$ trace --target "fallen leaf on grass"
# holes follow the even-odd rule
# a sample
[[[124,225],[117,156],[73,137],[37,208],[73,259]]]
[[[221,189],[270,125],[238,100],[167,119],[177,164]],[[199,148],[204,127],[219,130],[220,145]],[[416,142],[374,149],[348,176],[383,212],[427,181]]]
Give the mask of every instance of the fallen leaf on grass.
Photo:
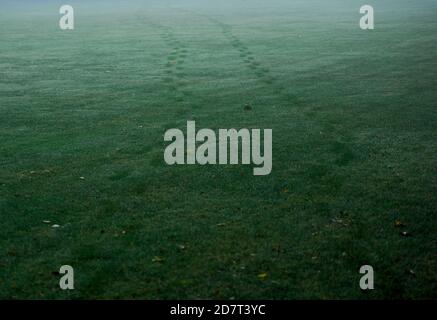
[[[415,276],[416,274],[414,270],[410,269],[409,268],[408,272],[410,275]]]
[[[258,273],[258,278],[261,280],[265,280],[268,276],[268,274],[266,273],[260,273],[259,275]]]
[[[164,258],[163,258],[159,256],[155,256],[152,260],[152,262],[156,262],[159,263],[164,261]]]
[[[400,220],[396,220],[395,223],[395,227],[403,227],[406,225]]]
[[[179,283],[180,285],[185,286],[191,285],[193,283],[192,280],[186,279],[182,279],[184,280],[180,280]]]

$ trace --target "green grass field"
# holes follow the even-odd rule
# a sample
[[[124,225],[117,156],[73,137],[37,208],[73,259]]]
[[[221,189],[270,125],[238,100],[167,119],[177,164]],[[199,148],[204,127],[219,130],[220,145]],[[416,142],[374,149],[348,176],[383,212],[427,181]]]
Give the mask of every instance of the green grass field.
[[[158,299],[408,299],[437,298],[437,2],[432,0],[332,1],[318,0],[124,1],[1,1],[0,13],[0,299],[102,299],[111,298]],[[171,128],[185,129],[187,120],[195,120],[197,128],[273,128],[273,172],[267,176],[253,176],[251,165],[168,166],[164,161],[164,132]],[[69,4],[75,8],[75,31],[61,31],[58,25],[60,5]],[[359,8],[366,3],[375,7],[375,31],[364,31],[359,28]],[[75,268],[75,291],[59,290],[59,267],[67,263]],[[375,269],[375,291],[361,291],[359,268],[367,263]]]

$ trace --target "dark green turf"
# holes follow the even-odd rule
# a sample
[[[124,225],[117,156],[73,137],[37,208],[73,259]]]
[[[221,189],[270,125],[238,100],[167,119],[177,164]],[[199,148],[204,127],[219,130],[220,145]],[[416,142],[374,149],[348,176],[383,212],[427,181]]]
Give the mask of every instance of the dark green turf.
[[[123,2],[69,1],[75,8],[76,29],[72,32],[58,29],[60,1],[0,2],[0,298],[282,298],[437,298],[437,74],[437,1],[400,0],[370,1],[376,12],[376,30],[363,32],[358,26],[362,1],[249,1],[223,0],[207,5],[208,1],[127,1]],[[197,128],[273,128],[273,170],[270,176],[253,177],[252,166],[167,166],[164,162],[164,131],[174,127],[184,129],[187,120],[196,120]],[[57,270],[66,263],[75,268],[75,290],[66,292],[59,290]],[[358,286],[360,265],[371,264],[375,270],[375,291],[363,293]],[[401,220],[405,227],[395,227],[395,220]]]

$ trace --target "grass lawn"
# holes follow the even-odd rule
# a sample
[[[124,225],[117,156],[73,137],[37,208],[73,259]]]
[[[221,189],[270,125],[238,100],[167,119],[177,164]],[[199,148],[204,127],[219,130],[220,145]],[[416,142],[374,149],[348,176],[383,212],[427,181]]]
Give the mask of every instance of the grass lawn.
[[[328,299],[437,298],[437,2],[432,0],[339,1],[312,0],[128,1],[0,1],[0,299],[99,299],[114,298],[159,299],[187,298],[200,299]],[[273,170],[269,176],[253,176],[252,165],[168,166],[164,161],[164,132],[171,128],[185,129],[187,120],[195,120],[197,128],[271,128],[273,132]],[[68,3],[75,8],[75,31],[63,31],[58,27],[60,5]],[[366,3],[375,7],[375,31],[364,31],[359,28],[359,8]],[[59,290],[59,267],[66,264],[75,267],[75,291]],[[375,267],[375,291],[361,291],[359,268],[366,264]]]

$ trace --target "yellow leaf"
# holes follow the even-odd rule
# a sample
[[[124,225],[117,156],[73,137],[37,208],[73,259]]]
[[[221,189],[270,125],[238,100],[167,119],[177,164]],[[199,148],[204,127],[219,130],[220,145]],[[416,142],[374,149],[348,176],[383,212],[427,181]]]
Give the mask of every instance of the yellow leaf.
[[[154,262],[163,262],[164,260],[165,259],[159,256],[155,256],[152,260]]]
[[[265,280],[268,276],[268,274],[266,273],[262,273],[258,275],[258,278],[261,280]]]
[[[396,228],[397,227],[402,227],[406,225],[400,220],[396,220],[395,223]]]

